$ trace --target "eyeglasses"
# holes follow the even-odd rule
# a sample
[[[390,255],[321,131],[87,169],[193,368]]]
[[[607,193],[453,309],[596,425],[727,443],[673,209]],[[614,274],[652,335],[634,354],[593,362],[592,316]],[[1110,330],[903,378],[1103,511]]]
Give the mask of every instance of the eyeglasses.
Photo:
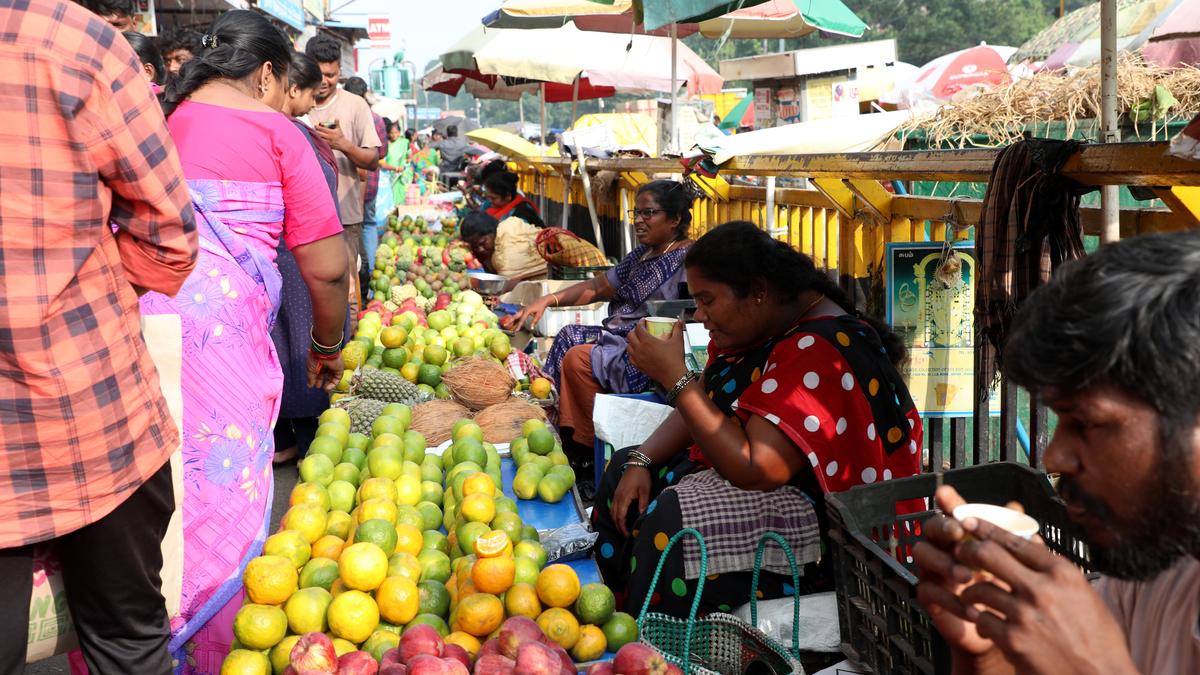
[[[627,211],[630,220],[635,220],[640,216],[643,220],[647,220],[654,216],[654,214],[662,212],[665,213],[664,209],[631,209]]]

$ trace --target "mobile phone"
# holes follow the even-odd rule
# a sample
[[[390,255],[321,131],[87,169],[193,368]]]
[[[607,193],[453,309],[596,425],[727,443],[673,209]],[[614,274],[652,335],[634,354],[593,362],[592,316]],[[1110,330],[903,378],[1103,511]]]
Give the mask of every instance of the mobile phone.
[[[334,129],[338,128],[338,120],[332,120],[332,121],[321,123],[321,127],[322,126],[328,129]]]

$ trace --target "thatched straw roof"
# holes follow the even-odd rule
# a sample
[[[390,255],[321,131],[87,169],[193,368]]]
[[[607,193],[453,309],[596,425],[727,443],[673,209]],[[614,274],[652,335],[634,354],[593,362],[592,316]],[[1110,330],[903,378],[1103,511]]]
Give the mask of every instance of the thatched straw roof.
[[[1098,65],[1064,74],[1060,72],[1042,72],[943,106],[931,113],[914,117],[902,131],[922,130],[931,146],[949,144],[958,146],[1007,144],[1019,139],[1026,130],[1049,121],[1065,122],[1068,138],[1073,135],[1080,121],[1100,118],[1100,78]],[[1139,54],[1124,53],[1118,65],[1118,109],[1138,125],[1140,132],[1152,136],[1168,122],[1189,119],[1200,112],[1200,69],[1192,66],[1169,69],[1146,63]],[[1163,89],[1177,102],[1165,111],[1151,102],[1162,99]]]

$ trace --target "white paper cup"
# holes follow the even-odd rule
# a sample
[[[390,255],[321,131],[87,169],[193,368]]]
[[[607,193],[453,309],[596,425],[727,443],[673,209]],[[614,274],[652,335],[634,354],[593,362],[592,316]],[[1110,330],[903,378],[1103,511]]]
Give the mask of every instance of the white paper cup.
[[[953,511],[953,517],[960,521],[969,518],[976,518],[992,524],[1025,539],[1029,539],[1039,531],[1039,523],[1031,517],[1018,511],[1003,506],[981,503],[970,503],[958,506]]]
[[[661,338],[666,338],[670,336],[678,319],[665,317],[646,317],[645,319],[647,332],[656,337]]]

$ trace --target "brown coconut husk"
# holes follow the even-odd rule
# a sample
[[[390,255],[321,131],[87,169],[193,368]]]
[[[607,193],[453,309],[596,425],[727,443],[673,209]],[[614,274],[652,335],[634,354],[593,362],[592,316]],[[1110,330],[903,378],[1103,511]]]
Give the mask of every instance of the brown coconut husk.
[[[902,131],[924,130],[931,148],[947,144],[962,147],[970,145],[989,146],[1007,144],[1020,140],[1026,132],[1041,133],[1039,126],[1051,122],[1065,122],[1067,138],[1073,136],[1082,120],[1098,120],[1100,116],[1100,69],[1098,65],[1069,72],[1041,72],[1002,87],[991,88],[949,103],[928,114],[915,117],[907,123]],[[1200,112],[1200,69],[1190,66],[1163,68],[1146,62],[1139,53],[1121,54],[1118,65],[1118,113],[1127,114],[1142,101],[1154,97],[1155,87],[1161,85],[1177,99],[1178,104],[1153,120],[1143,120],[1135,126],[1140,137],[1143,133],[1151,139],[1171,121],[1190,119]]]
[[[467,358],[457,363],[442,376],[442,380],[455,400],[474,411],[478,411],[505,401],[510,397],[516,382],[507,368],[498,362],[481,358]]]
[[[414,407],[410,428],[422,434],[429,446],[436,446],[451,438],[452,426],[460,419],[470,419],[472,415],[468,409],[453,401],[436,400],[420,404]]]
[[[478,413],[475,417],[475,421],[483,431],[485,441],[495,444],[507,443],[521,434],[522,426],[527,420],[532,419],[546,420],[546,414],[541,407],[528,403],[516,398],[512,398],[506,402],[491,406]]]

